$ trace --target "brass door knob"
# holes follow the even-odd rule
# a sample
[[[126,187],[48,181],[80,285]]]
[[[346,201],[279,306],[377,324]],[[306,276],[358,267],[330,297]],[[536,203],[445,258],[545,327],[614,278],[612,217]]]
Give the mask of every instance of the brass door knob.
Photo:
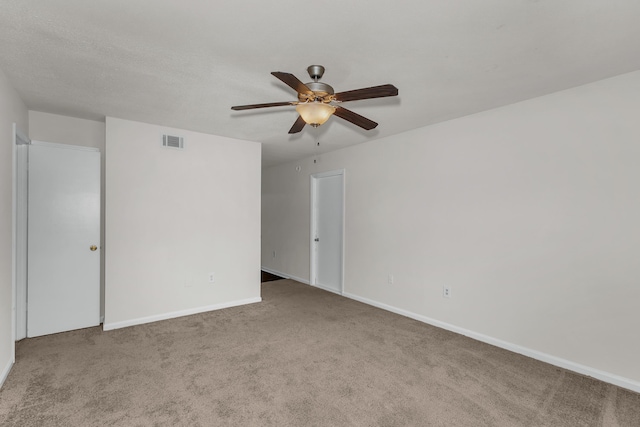
[[[97,250],[97,246],[96,245],[92,245],[91,247],[90,245],[90,249],[91,251],[95,251]]]

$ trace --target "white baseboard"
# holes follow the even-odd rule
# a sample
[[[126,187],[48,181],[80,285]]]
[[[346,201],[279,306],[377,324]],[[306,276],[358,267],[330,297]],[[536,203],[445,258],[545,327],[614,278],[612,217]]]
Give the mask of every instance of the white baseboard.
[[[544,353],[514,344],[463,328],[440,321],[363,297],[345,292],[342,296],[376,307],[425,323],[460,334],[485,343],[489,344],[544,362],[621,387],[627,389],[640,393],[640,382],[596,369]]]
[[[2,372],[0,375],[0,389],[4,384],[4,383],[8,376],[13,366],[14,362],[10,359],[7,363]]]
[[[290,276],[289,278],[293,280],[297,281],[304,284],[311,285],[309,280],[294,276]]]
[[[158,321],[171,319],[190,315],[244,305],[261,302],[262,301],[261,297],[247,299],[227,302],[213,305],[178,311],[128,320],[116,322],[107,322],[103,323],[103,330],[107,331],[132,326],[155,322]]]
[[[337,291],[334,289],[329,288],[319,284],[310,284],[310,286],[316,287],[323,290],[340,295],[342,295],[342,292],[338,291]],[[307,284],[309,284],[308,282]]]
[[[310,283],[308,279],[305,279],[294,276],[268,268],[264,267],[261,267],[261,270],[274,275],[285,278],[286,279],[290,279],[309,285]]]

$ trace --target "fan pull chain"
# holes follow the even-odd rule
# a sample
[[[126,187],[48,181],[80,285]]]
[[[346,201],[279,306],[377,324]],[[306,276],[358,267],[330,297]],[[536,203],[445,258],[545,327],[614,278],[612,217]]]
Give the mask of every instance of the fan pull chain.
[[[314,159],[314,164],[317,164],[318,150],[316,150],[316,157]],[[320,148],[320,141],[317,141],[316,143],[316,147]]]
[[[314,159],[313,160],[314,164],[318,163],[319,152],[320,144],[320,129],[316,128],[312,130],[314,134],[316,142],[315,145],[316,146],[315,151]]]

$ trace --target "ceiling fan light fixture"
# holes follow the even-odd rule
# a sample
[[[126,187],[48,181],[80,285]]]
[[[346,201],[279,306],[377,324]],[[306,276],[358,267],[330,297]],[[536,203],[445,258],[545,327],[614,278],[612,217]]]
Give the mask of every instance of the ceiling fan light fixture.
[[[292,134],[301,132],[307,124],[313,127],[317,127],[323,124],[333,115],[365,130],[371,130],[377,127],[377,123],[341,106],[343,102],[394,96],[398,96],[398,89],[390,84],[380,85],[335,93],[333,87],[325,83],[318,81],[323,75],[325,67],[318,65],[311,65],[307,70],[313,82],[304,83],[291,73],[276,71],[270,73],[298,93],[298,100],[293,102],[277,102],[234,106],[230,107],[234,111],[291,105],[296,105],[296,109],[299,115],[288,133]]]
[[[307,102],[301,103],[296,106],[296,110],[305,122],[306,123],[314,127],[320,126],[326,122],[335,111],[336,107],[326,103],[315,101],[311,102]]]

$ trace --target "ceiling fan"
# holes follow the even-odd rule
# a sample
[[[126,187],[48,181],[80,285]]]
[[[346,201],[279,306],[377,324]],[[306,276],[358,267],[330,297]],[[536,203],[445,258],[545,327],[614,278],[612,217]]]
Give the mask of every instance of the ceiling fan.
[[[322,65],[311,65],[306,69],[313,81],[308,83],[303,83],[292,74],[284,72],[272,72],[271,74],[295,90],[298,94],[298,101],[282,102],[234,106],[230,108],[237,111],[242,110],[282,106],[295,105],[299,116],[288,133],[291,134],[300,132],[306,124],[316,127],[322,125],[333,115],[337,116],[366,130],[372,130],[379,124],[373,121],[338,105],[343,102],[393,96],[398,96],[398,90],[395,86],[388,84],[336,93],[330,85],[319,82],[324,73],[325,69]]]

